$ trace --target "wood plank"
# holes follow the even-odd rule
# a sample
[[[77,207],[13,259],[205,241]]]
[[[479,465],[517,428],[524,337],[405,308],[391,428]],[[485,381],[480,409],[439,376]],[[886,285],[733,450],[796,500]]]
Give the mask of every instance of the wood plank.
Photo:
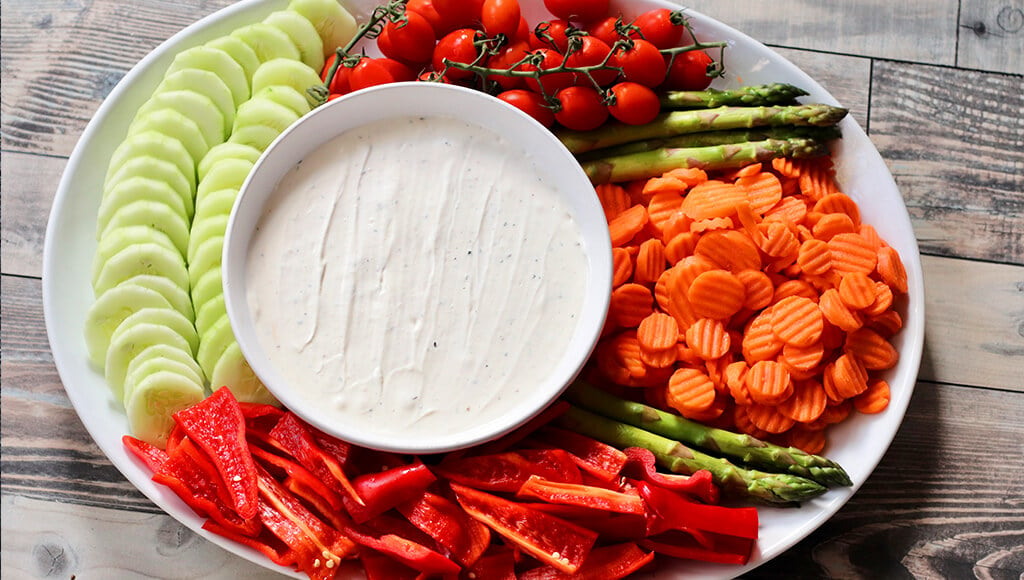
[[[776,52],[794,64],[814,79],[844,106],[850,110],[850,114],[862,128],[868,131],[868,115],[871,73],[871,59],[838,55],[803,50],[776,48]]]
[[[0,172],[4,177],[4,193],[0,200],[0,231],[0,259],[5,274],[40,277],[42,273],[42,258],[46,224],[60,178],[66,164],[66,158],[11,152],[4,152],[0,157]]]
[[[678,0],[677,3],[719,20],[769,45],[934,64],[955,65],[958,2],[954,0],[908,0],[900,2],[885,0],[867,0],[855,2],[818,2],[811,0],[775,0],[769,9],[753,9],[748,0]]]
[[[1024,5],[1002,0],[963,0],[961,4],[959,22],[959,38],[957,54],[957,67],[1011,73],[1024,74]]]
[[[876,60],[873,67],[870,112],[871,137],[890,168],[907,203],[922,251],[928,253],[1024,265],[1024,134],[1024,94],[1021,77]]]

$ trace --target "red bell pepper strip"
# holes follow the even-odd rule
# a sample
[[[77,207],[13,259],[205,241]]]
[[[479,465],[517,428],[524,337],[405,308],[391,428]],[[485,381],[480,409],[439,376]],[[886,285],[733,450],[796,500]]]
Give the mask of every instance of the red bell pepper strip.
[[[245,419],[249,421],[266,417],[272,418],[275,422],[282,417],[285,411],[277,407],[267,404],[251,403],[239,401],[239,406]]]
[[[254,458],[265,466],[271,466],[284,472],[286,476],[299,482],[306,488],[314,492],[320,497],[322,502],[326,502],[332,510],[336,511],[342,509],[343,505],[342,497],[324,484],[321,480],[300,464],[290,459],[265,450],[257,445],[250,443],[249,449]]]
[[[130,435],[123,435],[122,440],[125,447],[130,451],[148,467],[151,472],[156,472],[168,458],[167,452],[149,443],[136,438]]]
[[[482,555],[468,570],[467,577],[483,580],[517,580],[515,570],[516,563],[515,552],[511,549],[503,547],[497,547]]]
[[[359,559],[365,573],[367,580],[416,580],[419,574],[417,570],[409,567],[395,559],[371,549],[364,549],[359,551]]]
[[[351,523],[341,531],[358,544],[377,551],[390,557],[413,569],[429,574],[456,574],[462,569],[457,563],[438,552],[411,540],[396,534],[386,533],[382,534],[362,525]]]
[[[692,502],[683,495],[639,480],[636,484],[641,496],[650,509],[653,521],[650,528],[651,533],[674,529],[679,530],[698,530],[754,540],[758,538],[758,513],[755,507],[729,507]]]
[[[711,542],[711,547],[704,546],[691,536],[683,532],[676,531],[657,535],[637,541],[638,545],[645,549],[676,558],[726,564],[743,565],[748,562],[755,541],[750,539],[716,534],[708,534],[704,536],[713,538]]]
[[[571,431],[550,426],[538,430],[535,437],[537,441],[567,451],[581,469],[602,481],[611,482],[616,480],[627,460],[626,454],[617,448],[587,436]]]
[[[504,538],[538,560],[568,574],[576,572],[592,549],[598,537],[597,533],[563,519],[526,507],[520,504],[452,482],[451,486],[458,502],[468,514],[485,524]]]
[[[239,534],[235,531],[225,527],[212,520],[206,520],[202,527],[206,530],[253,549],[263,554],[276,564],[283,566],[293,566],[296,562],[295,553],[267,531],[256,537],[251,537]]]
[[[581,506],[619,513],[636,514],[644,514],[646,510],[644,501],[637,493],[619,492],[600,487],[549,481],[537,476],[531,476],[517,491],[516,496],[520,498],[532,498],[551,503]]]
[[[579,570],[574,574],[568,575],[549,566],[543,566],[526,571],[519,576],[519,580],[618,580],[626,577],[638,571],[653,561],[654,552],[647,552],[632,542],[628,542],[595,548],[588,556]]]
[[[579,470],[564,451],[556,450],[524,450],[497,454],[472,456],[443,460],[433,468],[440,475],[452,481],[479,489],[500,492],[516,492],[531,475],[539,475],[555,481],[579,481]]]
[[[352,485],[359,497],[364,501],[361,505],[348,497],[343,498],[345,507],[355,522],[363,523],[402,503],[417,498],[438,478],[421,461],[417,460],[411,464],[393,468],[380,472],[361,475],[352,481]]]
[[[344,510],[332,508],[328,501],[324,499],[319,490],[315,490],[307,486],[304,481],[287,476],[282,482],[283,487],[307,504],[314,513],[332,527],[339,530],[348,520]],[[332,492],[328,492],[337,498],[340,504],[340,496]]]
[[[650,484],[677,492],[691,495],[706,503],[719,503],[719,488],[714,485],[711,473],[707,470],[699,470],[691,475],[671,474],[665,474],[657,471],[655,455],[648,449],[639,447],[631,447],[624,450],[628,459],[622,474],[633,479],[645,481]]]
[[[168,437],[165,449],[168,454],[172,453],[177,446],[186,436],[184,431],[181,426],[175,423]]]
[[[207,454],[221,476],[228,491],[235,510],[244,520],[256,516],[258,502],[258,491],[256,481],[255,465],[249,452],[245,436],[245,421],[237,401],[228,388],[222,386],[209,397],[174,414],[174,418],[193,442]]]
[[[558,400],[529,421],[510,433],[492,441],[482,444],[474,449],[474,453],[482,455],[500,453],[508,450],[521,441],[531,435],[537,430],[553,421],[563,414],[570,408],[570,404],[563,400]]]
[[[397,509],[412,524],[429,535],[441,546],[450,552],[453,558],[465,567],[472,567],[487,549],[490,543],[491,535],[489,528],[471,517],[454,502],[442,496],[424,491],[419,498],[399,505]],[[489,578],[489,576],[477,576],[481,578]]]
[[[314,437],[315,429],[307,425],[291,412],[286,412],[269,434],[302,465],[314,474],[326,485],[343,496],[348,495],[358,503],[363,502],[354,489],[348,477],[344,472],[341,465],[334,457],[323,450]]]
[[[557,477],[548,477],[543,471],[532,474],[542,476],[548,479],[568,483],[582,483],[583,475],[570,454],[563,449],[551,448],[553,449],[521,449],[516,452],[529,461],[541,467],[548,473],[558,473]]]

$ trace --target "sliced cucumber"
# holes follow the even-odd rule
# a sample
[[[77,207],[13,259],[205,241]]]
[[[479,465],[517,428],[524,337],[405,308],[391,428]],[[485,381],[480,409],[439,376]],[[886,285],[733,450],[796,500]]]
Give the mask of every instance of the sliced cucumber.
[[[187,254],[189,234],[189,222],[180,213],[167,204],[151,200],[132,201],[116,209],[96,239],[101,241],[112,232],[120,228],[135,226],[146,226],[164,233],[169,237],[182,258]]]
[[[106,379],[117,401],[124,401],[124,382],[128,366],[132,359],[147,348],[160,344],[166,344],[187,352],[190,347],[185,338],[180,335],[170,328],[159,324],[141,323],[127,327],[123,325],[113,334],[107,353],[104,369]]]
[[[225,51],[208,46],[195,46],[178,53],[165,74],[165,78],[178,71],[186,69],[197,69],[209,71],[217,76],[230,90],[236,107],[250,98],[250,86],[249,81],[242,66]]]
[[[191,199],[195,192],[195,169],[191,170],[191,179],[187,176],[172,162],[151,156],[130,157],[122,164],[116,172],[108,176],[105,182],[103,191],[104,197],[110,190],[124,181],[136,177],[141,177],[164,182],[176,192],[191,215],[192,206]]]
[[[123,404],[127,407],[132,395],[145,378],[158,372],[167,371],[186,377],[199,385],[204,385],[204,380],[197,363],[188,356],[195,368],[179,359],[159,356],[146,355],[156,347],[149,347],[133,358],[127,369],[124,386]],[[183,352],[176,349],[170,349],[176,352]]]
[[[197,281],[192,287],[191,295],[193,307],[197,312],[203,308],[208,302],[218,296],[223,294],[223,284],[221,267],[218,266],[200,275]],[[202,342],[202,333],[199,334]]]
[[[168,327],[186,339],[190,349],[189,353],[194,355],[198,347],[199,337],[192,320],[187,318],[169,305],[162,307],[152,307],[139,309],[123,320],[121,324],[112,334],[111,341],[118,332],[119,328],[127,328],[140,324],[156,324]]]
[[[236,107],[233,94],[223,79],[212,71],[196,68],[185,68],[167,75],[156,89],[155,93],[180,90],[194,90],[201,93],[211,99],[224,116],[225,120],[225,131],[229,131],[232,126]]]
[[[269,87],[284,86],[291,87],[305,96],[308,88],[323,84],[318,72],[299,61],[286,59],[275,59],[262,64],[253,77],[253,95],[256,96]]]
[[[188,267],[189,278],[192,285],[197,284],[201,277],[210,270],[221,265],[224,240],[224,235],[207,238],[202,244],[197,247],[192,260],[189,260]],[[194,307],[197,308],[197,314],[200,306],[194,303]]]
[[[257,55],[261,63],[277,58],[287,58],[298,61],[301,56],[298,48],[288,35],[279,29],[264,23],[254,23],[234,30],[231,34],[249,45]]]
[[[237,112],[234,126],[234,130],[238,130],[247,126],[258,125],[268,126],[282,132],[298,120],[299,116],[292,109],[269,100],[263,99],[251,99],[242,105]]]
[[[209,377],[213,378],[213,371],[217,362],[231,343],[235,342],[233,331],[228,317],[224,315],[215,322],[201,337],[196,359],[200,366]]]
[[[206,378],[193,355],[170,344],[157,344],[144,349],[133,357],[126,370],[125,381],[125,389],[126,397],[130,392],[130,386],[133,382],[137,383],[140,378],[139,373],[141,367],[147,366],[148,361],[154,360],[165,361],[171,361],[178,364],[172,365],[175,369],[183,369],[182,374],[188,375],[201,385],[205,384]]]
[[[138,285],[158,292],[170,303],[173,308],[190,320],[194,320],[194,311],[189,293],[167,277],[143,274],[132,277],[123,282],[118,286],[133,285]]]
[[[231,189],[240,190],[245,180],[248,176],[254,164],[246,159],[234,158],[220,160],[211,165],[198,187],[196,200],[197,204],[204,200],[208,194],[225,189]]]
[[[198,124],[180,111],[169,109],[153,110],[143,118],[135,118],[128,130],[128,136],[150,131],[156,131],[181,142],[188,151],[193,160],[201,160],[211,146],[206,139]]]
[[[357,25],[355,18],[335,0],[291,0],[287,8],[300,14],[309,20],[320,35],[325,53],[325,56],[346,45],[355,36]]]
[[[323,42],[318,32],[308,19],[291,10],[274,11],[264,19],[264,23],[279,29],[289,37],[299,50],[301,62],[318,72],[324,67],[325,59]]]
[[[138,225],[119,228],[110,231],[100,240],[94,255],[91,282],[95,284],[103,264],[109,260],[112,256],[130,245],[150,242],[160,244],[173,251],[178,251],[169,237],[163,232],[148,226]]]
[[[122,322],[133,314],[143,309],[163,308],[171,309],[171,303],[157,291],[134,284],[120,284],[103,293],[88,309],[85,327],[85,341],[89,357],[93,364],[102,370],[112,335]]]
[[[174,413],[197,403],[205,397],[203,386],[187,376],[170,371],[159,371],[144,378],[137,384],[126,406],[126,412],[131,432],[135,437],[161,448],[165,447],[171,430],[174,425]]]
[[[197,200],[196,215],[193,222],[197,223],[202,220],[220,215],[226,215],[230,216],[236,199],[238,194],[238,190],[233,188],[226,188],[215,191],[206,193],[202,199]]]
[[[227,136],[224,116],[210,98],[198,92],[191,90],[165,91],[155,94],[140,107],[132,123],[138,123],[154,112],[168,109],[176,111],[195,121],[209,147],[225,140]]]
[[[222,316],[226,314],[226,304],[224,295],[222,293],[213,297],[204,304],[197,312],[195,325],[196,331],[200,334],[205,334]]]
[[[223,386],[227,386],[238,401],[279,406],[280,404],[277,400],[261,382],[243,356],[237,341],[233,341],[225,350],[215,365],[210,381],[211,386],[214,390]]]
[[[226,159],[241,159],[249,162],[253,165],[258,160],[262,152],[254,147],[229,141],[218,145],[210,149],[206,156],[199,163],[197,169],[200,182],[205,178],[214,164]]]
[[[229,217],[228,213],[210,217],[194,223],[190,233],[189,245],[188,249],[187,260],[190,264],[197,260],[197,253],[200,246],[208,240],[215,237],[224,238]]]
[[[101,202],[97,218],[97,231],[103,232],[115,213],[129,204],[140,201],[158,202],[167,205],[187,223],[191,222],[192,203],[191,196],[189,196],[190,203],[188,208],[179,194],[165,182],[160,180],[141,177],[133,177],[122,181],[105,194]]]
[[[297,90],[294,86],[278,85],[272,85],[263,87],[253,95],[253,99],[263,99],[271,101],[289,108],[301,117],[312,110],[312,97],[308,95],[305,90]]]
[[[140,275],[154,275],[167,277],[183,290],[188,291],[189,287],[188,271],[181,254],[156,243],[144,243],[128,246],[111,257],[101,268],[94,287],[94,294],[98,296],[130,278]]]
[[[260,60],[254,50],[247,44],[240,39],[236,37],[228,35],[224,35],[206,43],[206,46],[224,51],[231,56],[243,69],[246,77],[250,84],[253,75],[260,64]]]
[[[173,163],[186,178],[194,191],[196,180],[195,170],[197,161],[193,159],[181,141],[160,132],[151,130],[133,134],[122,141],[114,152],[108,165],[107,176],[113,176],[128,160],[140,157],[150,157]]]
[[[233,131],[229,142],[247,145],[255,148],[262,152],[266,150],[275,139],[280,136],[281,131],[265,125],[249,125]]]

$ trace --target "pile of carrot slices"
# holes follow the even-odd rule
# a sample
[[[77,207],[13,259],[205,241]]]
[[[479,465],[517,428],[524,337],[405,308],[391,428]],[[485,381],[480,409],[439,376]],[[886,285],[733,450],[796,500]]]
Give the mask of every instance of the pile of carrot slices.
[[[607,218],[613,248],[614,280],[607,323],[592,360],[598,377],[621,387],[641,387],[646,401],[696,420],[818,453],[824,448],[826,426],[843,420],[853,412],[879,413],[889,405],[890,389],[878,373],[895,366],[900,356],[889,340],[902,328],[902,318],[893,305],[907,292],[907,275],[900,257],[869,224],[862,223],[857,203],[838,189],[830,156],[807,160],[779,159],[713,175],[699,169],[676,169],[650,180],[596,187]]]

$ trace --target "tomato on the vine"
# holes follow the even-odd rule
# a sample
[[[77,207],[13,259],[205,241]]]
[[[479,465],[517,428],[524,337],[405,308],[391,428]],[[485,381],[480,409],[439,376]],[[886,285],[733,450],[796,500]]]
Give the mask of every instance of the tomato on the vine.
[[[352,91],[355,91],[373,86],[396,82],[394,78],[386,65],[382,64],[379,59],[364,57],[352,68],[349,77],[349,83]]]
[[[418,13],[427,19],[435,33],[435,36],[439,37],[451,31],[448,27],[448,22],[438,13],[433,4],[433,0],[409,0],[406,6],[406,12],[412,11]]]
[[[602,95],[594,88],[590,86],[572,86],[561,90],[557,93],[556,97],[560,104],[560,110],[555,112],[555,119],[563,126],[572,130],[583,131],[595,129],[604,123],[609,115],[609,111],[604,102]]]
[[[609,2],[608,0],[544,0],[544,5],[550,13],[558,18],[570,21],[591,22],[607,15]]]
[[[344,66],[339,66],[336,70],[328,85],[328,90],[329,94],[338,94],[336,95],[346,94],[352,90],[349,82],[352,69]],[[329,72],[337,58],[336,53],[327,58],[325,65],[321,73],[321,78],[325,83],[329,82],[327,76]]]
[[[482,32],[469,28],[462,28],[449,33],[440,39],[434,49],[431,62],[434,70],[440,72],[446,68],[444,60],[465,64],[470,64],[476,61],[479,55],[475,42],[483,37]],[[444,75],[451,80],[456,80],[471,77],[472,72],[454,68],[448,68]]]
[[[560,90],[573,84],[574,74],[566,72],[539,75],[540,79],[527,76],[525,82],[530,89],[539,93],[543,92],[550,96]],[[562,54],[552,49],[541,48],[534,51],[543,57],[539,70],[545,70],[553,69],[562,65],[565,58]],[[525,65],[523,70],[538,70],[538,67],[531,65]]]
[[[402,62],[394,59],[385,57],[377,59],[380,64],[385,67],[392,76],[396,82],[414,81],[417,77],[417,70]]]
[[[482,11],[483,0],[432,0],[434,8],[441,17],[454,29],[473,26],[480,20]]]
[[[545,127],[551,127],[555,121],[555,117],[551,108],[547,104],[541,95],[532,91],[521,89],[515,89],[502,92],[496,97],[516,107],[535,119]]]
[[[653,88],[664,82],[667,70],[667,65],[664,58],[657,47],[652,43],[642,39],[635,39],[631,48],[621,47],[616,50],[611,59],[610,63],[617,67],[621,67],[624,80],[635,82]]]
[[[616,25],[620,22],[620,17],[616,16],[608,16],[594,22],[587,26],[587,31],[590,35],[600,39],[610,46],[617,42],[621,38]]]
[[[406,10],[404,22],[394,22],[388,21],[383,28],[378,39],[378,46],[384,55],[396,60],[419,64],[430,62],[437,39],[433,28],[427,18],[415,11]],[[386,37],[386,42],[379,42],[382,37]]]
[[[608,60],[611,49],[609,45],[595,36],[588,35],[580,37],[578,50],[573,51],[570,44],[570,53],[566,63],[571,67],[587,67],[600,65]],[[590,73],[599,86],[606,86],[614,82],[618,76],[618,71],[609,69],[597,69]],[[575,84],[590,84],[589,80],[584,73],[575,73]]]
[[[682,15],[666,8],[651,10],[641,14],[633,21],[633,25],[639,30],[639,35],[660,49],[666,49],[678,46],[681,41],[685,28],[682,24],[677,24],[673,21],[682,22]]]
[[[513,65],[522,60],[529,52],[529,47],[526,42],[520,41],[508,45],[499,50],[498,53],[491,57],[487,63],[488,68],[509,70],[513,69]],[[488,79],[495,82],[505,90],[516,89],[526,86],[526,84],[523,77],[504,75],[498,74],[488,75]],[[521,70],[521,66],[517,69]]]
[[[649,123],[660,113],[660,101],[658,96],[652,88],[638,83],[626,81],[616,84],[610,89],[614,97],[614,103],[607,105],[610,114],[618,120],[626,124],[637,125]]]
[[[521,18],[520,6],[518,0],[484,0],[481,11],[481,22],[486,33],[492,37],[503,34],[507,37],[514,36],[519,27]]]
[[[669,90],[704,90],[711,84],[712,78],[707,73],[708,66],[713,63],[712,58],[703,51],[689,51],[666,57],[671,60],[663,87]]]
[[[568,46],[568,40],[566,32],[570,25],[568,22],[562,19],[554,19],[537,24],[531,33],[529,41],[531,48],[535,50],[543,48],[552,49],[564,54]]]

